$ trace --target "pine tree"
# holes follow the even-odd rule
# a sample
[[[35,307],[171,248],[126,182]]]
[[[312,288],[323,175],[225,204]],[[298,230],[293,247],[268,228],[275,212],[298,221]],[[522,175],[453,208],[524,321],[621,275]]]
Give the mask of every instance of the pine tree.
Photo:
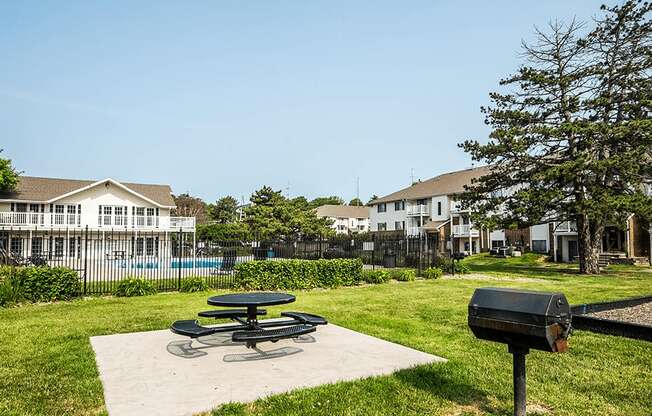
[[[597,274],[601,238],[605,225],[617,223],[632,212],[649,218],[652,199],[642,191],[642,184],[651,177],[650,164],[652,141],[650,118],[650,28],[648,3],[628,1],[622,7],[604,8],[605,15],[586,36],[580,36],[581,25],[573,21],[568,24],[553,22],[546,31],[537,30],[535,44],[522,44],[527,63],[516,74],[500,83],[508,92],[490,94],[494,106],[482,109],[492,130],[486,145],[470,139],[460,145],[476,160],[492,164],[491,173],[472,184],[463,195],[464,205],[473,206],[475,221],[490,227],[523,227],[547,221],[576,221],[578,228],[580,272]]]

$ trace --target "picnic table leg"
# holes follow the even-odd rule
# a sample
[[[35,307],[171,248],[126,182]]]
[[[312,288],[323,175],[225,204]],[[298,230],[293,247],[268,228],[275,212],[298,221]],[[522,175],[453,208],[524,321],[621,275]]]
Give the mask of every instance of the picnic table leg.
[[[249,325],[251,329],[256,329],[257,325],[257,306],[253,305],[255,306],[249,305],[251,306],[247,306],[247,322]]]

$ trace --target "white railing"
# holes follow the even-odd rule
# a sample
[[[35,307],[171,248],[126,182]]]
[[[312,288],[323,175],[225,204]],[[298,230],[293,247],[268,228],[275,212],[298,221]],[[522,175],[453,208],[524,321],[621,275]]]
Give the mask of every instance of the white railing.
[[[196,224],[195,217],[169,217],[170,223],[170,228],[175,229],[182,228],[186,229],[190,228],[194,229]]]
[[[430,215],[430,210],[428,205],[411,205],[407,207],[407,215],[426,216]]]
[[[2,212],[0,215],[0,226],[36,226],[53,227],[76,226],[80,225],[80,216],[76,214],[50,213],[20,212]]]
[[[463,237],[476,236],[480,235],[478,230],[473,228],[470,224],[461,224],[459,225],[453,225],[452,231],[454,236]]]
[[[0,212],[0,227],[32,227],[61,228],[84,227],[88,225],[90,229],[164,229],[175,230],[194,231],[196,222],[194,217],[141,216],[115,215],[95,215],[87,225],[88,217],[84,222],[80,214],[52,213],[15,212]]]
[[[458,201],[452,201],[450,204],[450,210],[452,213],[469,212],[469,210],[467,209],[462,209],[461,203]]]
[[[555,230],[555,232],[577,232],[577,225],[575,221],[565,221],[560,223],[559,223]]]

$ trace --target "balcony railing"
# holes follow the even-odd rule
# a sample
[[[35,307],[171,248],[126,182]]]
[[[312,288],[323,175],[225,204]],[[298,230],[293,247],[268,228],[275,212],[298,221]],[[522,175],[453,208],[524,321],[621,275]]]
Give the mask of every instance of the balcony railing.
[[[407,215],[412,216],[429,216],[430,214],[430,209],[428,205],[413,205],[407,207]]]
[[[54,226],[58,227],[73,226],[80,226],[80,214],[49,213],[21,212],[2,212],[0,215],[0,226],[44,226],[49,227]]]
[[[467,209],[462,209],[461,204],[462,203],[458,202],[453,201],[450,205],[450,210],[452,213],[469,212],[469,210]]]
[[[560,233],[566,233],[571,232],[569,233],[577,232],[577,225],[575,221],[566,221],[559,223],[557,227],[555,228],[555,232]]]
[[[182,229],[185,231],[194,230],[196,225],[194,217],[174,217],[160,216],[162,217],[139,215],[132,216],[124,215],[97,215],[87,224],[82,218],[81,214],[53,213],[13,212],[0,212],[0,226],[9,227],[34,227],[57,228],[71,228],[76,227],[81,228],[87,225],[92,229],[162,229],[177,230]]]
[[[462,224],[458,225],[453,225],[452,230],[454,237],[475,237],[479,236],[479,231],[471,226],[470,224]]]

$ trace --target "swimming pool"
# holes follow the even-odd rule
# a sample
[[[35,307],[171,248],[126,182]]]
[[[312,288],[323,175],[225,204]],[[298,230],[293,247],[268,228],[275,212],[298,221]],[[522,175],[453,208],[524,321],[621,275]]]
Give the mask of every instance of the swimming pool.
[[[195,260],[189,259],[187,260],[171,260],[168,267],[174,269],[208,268],[212,269],[221,267],[223,261],[219,259],[197,259]],[[167,262],[162,262],[155,260],[149,261],[127,260],[120,260],[120,268],[143,269],[158,269],[167,266]]]

